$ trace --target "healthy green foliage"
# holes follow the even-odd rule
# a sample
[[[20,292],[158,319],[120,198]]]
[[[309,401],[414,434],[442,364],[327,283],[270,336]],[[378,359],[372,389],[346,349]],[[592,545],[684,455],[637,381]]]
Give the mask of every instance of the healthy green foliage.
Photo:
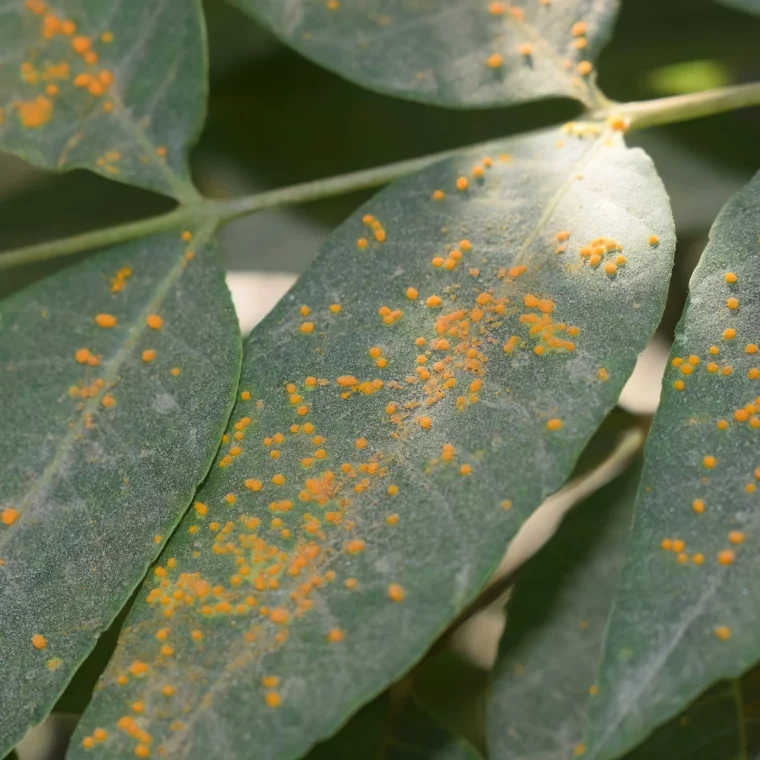
[[[43,0],[7,0],[0,4],[0,50],[0,146],[43,168],[62,170],[83,166],[110,178],[154,190],[188,201],[198,197],[188,177],[187,150],[199,132],[205,116],[206,84],[206,54],[203,17],[199,0],[175,3],[146,0],[111,0],[83,3],[64,2],[52,8]]]
[[[241,350],[235,314],[207,231],[200,230],[190,247],[176,232],[109,249],[0,303],[0,398],[4,434],[0,439],[0,756],[46,715],[90,650],[137,586],[188,505],[195,487],[206,474],[229,415],[237,385]]]
[[[407,0],[326,0],[318,2],[311,0],[233,0],[236,4],[270,28],[278,37],[309,58],[347,78],[369,88],[413,100],[457,107],[479,107],[508,104],[554,96],[570,97],[591,105],[597,101],[590,69],[577,66],[582,61],[592,64],[610,34],[617,12],[618,0],[565,0],[558,2],[531,0],[517,4],[479,0],[433,0],[424,3]]]
[[[515,587],[507,607],[507,626],[500,643],[498,659],[493,671],[488,719],[489,757],[493,760],[569,760],[582,738],[587,700],[602,699],[604,695],[588,696],[593,683],[606,620],[615,591],[632,512],[640,467],[634,467],[574,510],[565,520],[554,537],[518,574]]]
[[[354,710],[407,670],[481,587],[523,520],[567,478],[580,451],[614,405],[624,381],[660,318],[672,263],[674,232],[666,195],[645,153],[625,148],[621,135],[604,130],[586,138],[553,131],[495,144],[490,158],[466,153],[436,165],[381,192],[333,233],[316,264],[254,332],[247,346],[238,402],[216,463],[130,613],[116,652],[74,739],[72,758],[122,757],[135,751],[142,730],[173,759],[237,756],[255,750],[263,757],[293,758],[335,731]],[[80,743],[99,726],[113,738],[85,754]],[[130,727],[124,706],[136,701],[145,707]]]
[[[760,248],[760,174],[727,203],[712,228],[710,242],[692,278],[688,305],[677,332],[670,366],[665,376],[663,398],[650,434],[633,530],[609,625],[598,680],[601,698],[592,702],[587,743],[589,759],[619,757],[719,678],[738,676],[760,658],[757,630],[760,614],[757,553],[753,550],[757,539],[758,464],[757,439],[760,422],[760,360],[757,353],[760,280],[756,264]]]

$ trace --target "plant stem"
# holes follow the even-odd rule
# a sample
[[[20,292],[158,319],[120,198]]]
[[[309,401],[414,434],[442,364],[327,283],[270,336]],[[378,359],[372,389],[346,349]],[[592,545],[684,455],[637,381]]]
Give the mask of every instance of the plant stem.
[[[228,200],[205,199],[196,204],[182,206],[171,212],[144,220],[111,227],[57,240],[21,248],[0,255],[0,270],[69,255],[134,239],[190,224],[196,227],[199,218],[225,223],[253,212],[271,208],[290,206],[361,190],[379,187],[396,179],[413,173],[435,162],[465,150],[485,148],[492,143],[481,143],[461,148],[442,152],[324,179],[303,183],[280,189]]]
[[[199,219],[204,222],[225,223],[253,212],[271,208],[290,206],[361,190],[375,188],[418,171],[435,162],[467,150],[487,150],[491,141],[355,172],[234,199],[224,200],[204,199],[181,206],[172,212],[151,218],[14,250],[0,255],[0,270],[69,255],[154,234],[184,225],[197,226]],[[601,121],[613,115],[629,118],[631,130],[693,119],[760,104],[760,82],[637,103],[613,104],[608,108],[591,113],[588,118]]]
[[[253,212],[269,208],[289,206],[382,186],[396,179],[407,176],[443,159],[462,152],[485,149],[495,141],[491,141],[442,152],[324,179],[312,181],[280,189],[241,198],[222,201],[206,201],[216,210],[216,214],[224,223]]]
[[[602,118],[613,115],[619,115],[630,119],[630,130],[644,129],[654,126],[690,120],[748,107],[760,105],[760,83],[752,83],[641,102],[640,103],[614,104],[604,111],[591,115],[596,118]]]

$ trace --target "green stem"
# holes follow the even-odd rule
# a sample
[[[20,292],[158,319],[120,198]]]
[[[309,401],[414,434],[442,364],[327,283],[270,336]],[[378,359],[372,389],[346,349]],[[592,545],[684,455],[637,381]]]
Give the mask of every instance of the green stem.
[[[205,222],[224,223],[253,212],[271,208],[290,206],[361,190],[375,188],[418,171],[435,162],[466,150],[488,150],[491,142],[443,152],[325,179],[229,200],[204,199],[184,205],[169,213],[143,220],[18,249],[0,255],[0,270],[69,255],[142,237],[186,225],[197,226],[199,218]],[[591,113],[589,119],[602,120],[615,115],[629,119],[629,129],[640,129],[707,116],[760,104],[760,82],[635,103],[613,104],[608,108]]]
[[[326,179],[313,181],[241,198],[222,201],[207,201],[216,211],[217,217],[226,222],[253,212],[269,208],[289,206],[336,196],[351,192],[375,188],[389,183],[394,180],[414,173],[438,161],[464,151],[485,150],[495,142],[491,141],[416,158]]]
[[[119,243],[156,233],[178,226],[197,217],[198,207],[185,206],[165,214],[138,221],[97,230],[86,233],[22,248],[0,254],[0,270],[80,253],[84,251]],[[201,203],[200,208],[205,204]]]
[[[21,248],[5,253],[0,253],[0,270],[47,260],[131,240],[186,225],[197,226],[199,217],[219,223],[225,223],[256,211],[278,207],[290,206],[361,190],[375,188],[418,171],[435,162],[465,150],[485,148],[492,143],[483,143],[346,174],[234,199],[226,200],[205,199],[196,204],[182,206],[171,212],[144,220],[111,227],[57,240]]]
[[[629,130],[635,130],[700,118],[743,108],[760,105],[760,83],[752,83],[641,102],[624,104],[614,104],[604,111],[592,115],[597,119],[615,115],[629,119]]]

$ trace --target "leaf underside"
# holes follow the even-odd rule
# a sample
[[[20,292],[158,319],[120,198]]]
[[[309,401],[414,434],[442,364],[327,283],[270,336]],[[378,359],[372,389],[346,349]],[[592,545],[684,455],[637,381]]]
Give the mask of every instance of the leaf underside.
[[[118,757],[130,753],[146,735],[171,758],[244,755],[255,744],[258,757],[295,758],[335,731],[351,713],[407,670],[482,586],[523,520],[567,478],[584,444],[606,416],[661,315],[672,263],[674,231],[666,195],[645,153],[626,149],[620,136],[604,133],[586,140],[554,131],[494,144],[491,157],[465,155],[449,159],[383,191],[333,233],[317,262],[252,335],[246,349],[240,396],[215,465],[128,618],[118,649],[73,742],[72,757]],[[84,753],[79,744],[99,726],[109,731],[109,740]],[[136,700],[146,709],[130,718],[124,707]]]
[[[75,671],[139,583],[189,503],[194,490],[209,468],[234,400],[241,350],[235,315],[213,245],[197,237],[191,254],[179,231],[112,248],[23,291],[0,304],[0,407],[3,411],[0,440],[0,756],[48,713]],[[116,317],[115,326],[97,326],[96,314],[104,325]]]
[[[628,552],[609,625],[598,679],[601,697],[590,709],[589,758],[619,757],[719,678],[738,676],[760,658],[760,641],[756,633],[760,624],[760,564],[754,546],[758,538],[759,458],[757,448],[760,424],[760,372],[758,316],[760,312],[760,274],[757,267],[760,246],[760,174],[726,204],[712,228],[709,243],[691,280],[689,302],[677,331],[661,403],[647,444],[646,459]]]
[[[197,195],[190,182],[186,153],[203,125],[207,90],[205,28],[199,0],[177,3],[166,0],[116,0],[77,2],[67,0],[52,8],[43,0],[0,0],[0,137],[0,149],[9,150],[41,168],[65,170],[84,166],[107,177],[187,200]]]
[[[408,99],[454,107],[483,107],[521,102],[554,96],[566,96],[592,105],[595,97],[585,69],[577,69],[581,60],[592,64],[611,32],[618,9],[618,0],[564,0],[558,3],[529,0],[516,4],[483,0],[432,0],[422,3],[411,0],[290,0],[234,0],[235,4],[272,30],[281,40],[314,61],[365,87]]]

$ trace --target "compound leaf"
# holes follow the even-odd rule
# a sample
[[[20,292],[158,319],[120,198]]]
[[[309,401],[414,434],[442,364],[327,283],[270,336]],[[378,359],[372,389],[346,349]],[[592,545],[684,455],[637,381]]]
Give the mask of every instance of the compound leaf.
[[[85,657],[135,589],[190,502],[194,489],[206,474],[231,410],[238,379],[241,348],[236,319],[215,251],[205,231],[199,231],[190,249],[177,232],[114,247],[20,292],[0,304],[0,406],[2,412],[0,446],[0,756],[47,714]]]
[[[62,170],[84,167],[116,180],[164,193],[186,201],[197,197],[190,181],[186,151],[201,129],[205,114],[207,68],[204,23],[199,0],[175,3],[164,0],[88,0],[84,2],[65,0],[52,8],[44,0],[0,0],[0,49],[0,149],[9,150],[41,168]]]
[[[606,130],[588,139],[553,131],[495,144],[491,157],[462,154],[385,189],[333,233],[316,263],[253,334],[246,348],[240,398],[215,465],[131,611],[113,659],[73,741],[73,758],[124,757],[149,740],[172,758],[236,757],[255,751],[262,758],[295,758],[340,727],[350,714],[406,671],[481,588],[521,523],[567,478],[580,451],[615,403],[620,389],[661,316],[672,262],[674,231],[666,195],[649,159],[639,150],[627,150],[620,135]],[[82,752],[81,745],[99,727],[110,733],[96,751]],[[135,702],[145,709],[131,716],[124,707]]]
[[[233,0],[304,56],[367,88],[413,100],[455,107],[480,107],[509,104],[553,96],[567,96],[591,105],[596,97],[589,76],[596,56],[610,35],[617,12],[618,0],[565,0],[558,2],[527,0],[519,5],[481,0],[345,0]]]
[[[618,758],[718,679],[738,676],[760,658],[760,588],[757,556],[760,461],[757,450],[760,422],[760,372],[758,315],[760,311],[760,274],[756,265],[760,251],[760,178],[760,174],[729,201],[712,227],[709,244],[690,282],[690,297],[676,335],[662,399],[649,439],[631,539],[609,624],[598,679],[601,698],[591,703],[587,757]]]

